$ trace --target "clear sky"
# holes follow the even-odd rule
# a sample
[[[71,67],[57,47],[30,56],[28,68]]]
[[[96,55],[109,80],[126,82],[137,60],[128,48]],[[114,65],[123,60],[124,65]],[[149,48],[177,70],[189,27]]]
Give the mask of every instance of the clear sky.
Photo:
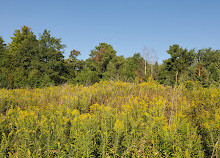
[[[19,29],[24,25],[31,27],[33,31],[37,36],[45,29],[50,30],[52,35],[58,38],[62,38],[62,43],[66,45],[65,52],[66,59],[72,49],[80,50],[81,54],[80,59],[87,59],[92,49],[101,42],[105,42],[112,45],[117,52],[117,55],[122,55],[127,58],[137,52],[141,53],[144,47],[155,50],[159,63],[163,60],[169,57],[166,51],[173,44],[178,44],[185,48],[191,49],[193,48],[198,49],[210,47],[214,49],[220,49],[220,0],[58,0],[0,0],[0,34],[7,43],[11,42],[11,38],[15,29]]]

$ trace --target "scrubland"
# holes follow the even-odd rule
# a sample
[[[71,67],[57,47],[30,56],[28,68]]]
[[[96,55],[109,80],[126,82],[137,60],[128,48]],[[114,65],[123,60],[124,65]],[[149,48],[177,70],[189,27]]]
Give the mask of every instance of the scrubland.
[[[3,89],[0,90],[0,157],[141,157],[214,157],[220,157],[220,92],[218,88],[203,88],[195,83],[191,82],[172,87],[161,85],[151,79],[147,82],[139,83],[133,83],[106,81],[102,81],[91,86],[71,85],[52,86],[40,89],[15,89],[11,90]]]

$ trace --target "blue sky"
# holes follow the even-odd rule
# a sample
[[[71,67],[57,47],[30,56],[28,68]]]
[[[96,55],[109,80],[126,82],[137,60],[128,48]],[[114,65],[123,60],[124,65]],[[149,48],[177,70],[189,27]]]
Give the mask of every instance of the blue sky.
[[[31,27],[33,31],[37,36],[45,29],[51,30],[51,35],[62,39],[63,44],[66,44],[65,55],[66,59],[72,49],[80,50],[81,54],[80,59],[87,59],[92,49],[101,42],[105,42],[112,45],[117,52],[117,55],[122,55],[127,58],[137,52],[142,53],[143,48],[154,49],[160,64],[165,59],[170,58],[166,51],[170,45],[177,44],[185,48],[191,49],[193,48],[198,49],[210,47],[214,49],[220,49],[220,0],[141,0],[64,0],[60,1],[54,0],[0,0],[0,13],[1,17],[0,24],[0,34],[7,43],[11,42],[11,38],[15,29],[19,29],[24,25]]]

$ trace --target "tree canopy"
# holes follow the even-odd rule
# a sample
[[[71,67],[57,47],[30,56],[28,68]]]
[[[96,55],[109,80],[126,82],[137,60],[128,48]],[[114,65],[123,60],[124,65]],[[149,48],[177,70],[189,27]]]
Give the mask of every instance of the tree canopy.
[[[10,88],[31,87],[44,87],[52,84],[57,85],[65,83],[82,84],[92,84],[101,80],[120,80],[130,82],[141,82],[146,81],[150,77],[162,84],[172,86],[176,84],[184,83],[188,81],[197,82],[205,87],[212,86],[218,86],[220,83],[220,50],[214,50],[211,48],[197,50],[193,49],[189,50],[187,48],[183,48],[177,44],[170,46],[167,52],[171,57],[165,60],[159,65],[157,61],[155,63],[149,62],[141,56],[141,53],[136,53],[131,57],[118,56],[112,45],[105,43],[100,43],[92,49],[87,60],[79,60],[78,57],[81,53],[80,51],[73,49],[70,53],[68,58],[64,60],[64,50],[65,46],[60,38],[53,37],[49,30],[45,30],[37,37],[28,26],[23,26],[21,29],[15,30],[13,35],[12,40],[9,44],[5,44],[4,40],[0,36],[0,87]]]

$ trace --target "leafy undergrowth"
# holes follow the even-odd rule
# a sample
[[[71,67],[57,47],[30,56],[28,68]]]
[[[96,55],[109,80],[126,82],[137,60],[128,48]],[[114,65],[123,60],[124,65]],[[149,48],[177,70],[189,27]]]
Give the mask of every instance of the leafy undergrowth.
[[[195,88],[191,87],[189,91],[183,84],[177,87],[166,87],[150,80],[148,82],[140,83],[110,82],[105,81],[91,86],[65,85],[40,89],[17,89],[11,90],[1,89],[0,92],[0,157],[200,157],[220,157],[220,91],[217,89]]]

